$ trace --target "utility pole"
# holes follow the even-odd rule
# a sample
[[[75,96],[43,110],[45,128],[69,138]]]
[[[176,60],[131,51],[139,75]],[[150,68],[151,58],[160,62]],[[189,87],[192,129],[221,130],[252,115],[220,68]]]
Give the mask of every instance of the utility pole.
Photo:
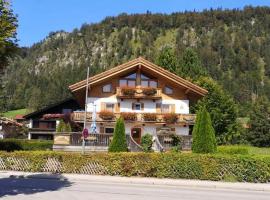
[[[89,66],[87,69],[86,87],[85,102],[85,106],[84,121],[84,127],[83,134],[82,149],[82,154],[86,153],[85,152],[85,134],[84,134],[86,130],[87,116],[87,112],[88,98],[89,82]]]

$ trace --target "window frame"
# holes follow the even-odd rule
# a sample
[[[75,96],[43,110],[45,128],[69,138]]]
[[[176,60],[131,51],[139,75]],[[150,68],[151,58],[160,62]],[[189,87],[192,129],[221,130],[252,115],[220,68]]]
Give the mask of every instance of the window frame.
[[[109,83],[102,86],[102,92],[105,93],[111,93],[112,91],[112,85],[113,84]],[[110,88],[110,90],[108,91],[106,91],[103,89],[107,86],[111,87]]]
[[[115,103],[105,103],[105,111],[114,112],[115,108]],[[108,105],[113,105],[111,106],[113,107],[108,109],[107,105],[108,107]]]
[[[113,134],[114,132],[114,127],[104,127],[104,134]],[[109,133],[105,131],[107,130],[105,129],[112,129],[113,131]]]
[[[173,88],[169,87],[170,86],[165,86],[164,89],[164,93],[168,95],[172,95],[173,93]],[[166,89],[168,89],[172,91],[170,92],[166,91]]]

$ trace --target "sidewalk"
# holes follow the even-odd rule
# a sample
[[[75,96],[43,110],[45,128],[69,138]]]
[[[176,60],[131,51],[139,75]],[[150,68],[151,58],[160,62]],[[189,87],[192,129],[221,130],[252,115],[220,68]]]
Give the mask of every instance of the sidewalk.
[[[265,191],[270,192],[270,183],[238,183],[240,182],[234,183],[223,182],[211,181],[193,180],[179,179],[160,179],[156,178],[134,177],[129,177],[109,176],[77,174],[62,174],[40,173],[20,172],[16,171],[0,171],[0,178],[23,178],[42,179],[63,180],[67,180],[75,182],[83,182],[81,181],[104,183],[111,183],[120,184],[127,183],[125,184],[144,185],[168,186],[177,187],[197,188],[222,189],[242,190],[253,191]]]

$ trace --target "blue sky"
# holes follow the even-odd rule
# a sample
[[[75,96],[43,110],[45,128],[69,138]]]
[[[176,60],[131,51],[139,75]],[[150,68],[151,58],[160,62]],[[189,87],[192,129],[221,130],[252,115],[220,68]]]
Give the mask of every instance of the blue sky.
[[[266,5],[270,6],[270,0],[12,0],[13,11],[18,15],[19,24],[18,31],[19,46],[29,46],[45,38],[50,32],[60,30],[71,31],[75,28],[79,28],[84,23],[88,23],[99,22],[107,16],[115,16],[123,12],[130,13],[144,13],[148,10],[155,14],[156,12],[163,13],[168,13],[189,10],[195,10],[200,11],[204,9],[215,8],[221,7],[222,8],[242,8],[246,5],[252,5],[256,6],[261,5]]]

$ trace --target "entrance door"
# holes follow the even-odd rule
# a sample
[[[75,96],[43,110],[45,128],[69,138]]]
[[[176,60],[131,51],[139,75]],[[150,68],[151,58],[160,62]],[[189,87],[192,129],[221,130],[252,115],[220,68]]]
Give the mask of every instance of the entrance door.
[[[132,128],[131,131],[131,135],[135,142],[139,144],[141,143],[141,128]]]

